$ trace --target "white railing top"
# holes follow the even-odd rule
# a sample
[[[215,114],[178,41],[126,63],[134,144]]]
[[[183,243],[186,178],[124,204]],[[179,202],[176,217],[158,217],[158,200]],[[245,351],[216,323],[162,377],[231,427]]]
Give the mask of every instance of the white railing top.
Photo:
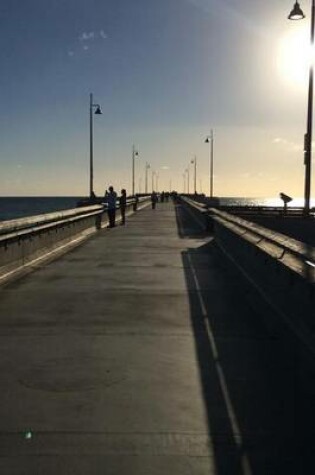
[[[40,225],[63,220],[77,216],[84,216],[90,213],[101,212],[103,211],[103,205],[93,205],[89,206],[65,210],[43,214],[39,215],[16,219],[4,221],[0,222],[0,235],[13,232],[24,229]]]

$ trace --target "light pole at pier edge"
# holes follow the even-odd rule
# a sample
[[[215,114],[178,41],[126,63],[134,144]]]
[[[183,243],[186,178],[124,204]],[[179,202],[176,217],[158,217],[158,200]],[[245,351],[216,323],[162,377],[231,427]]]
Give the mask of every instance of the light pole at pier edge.
[[[194,166],[194,194],[197,194],[197,158],[196,155],[192,161],[191,159],[191,164],[195,165]]]
[[[207,136],[205,142],[210,144],[209,147],[209,175],[210,181],[209,186],[210,198],[214,197],[213,196],[213,162],[214,148],[213,143],[214,145],[214,136],[212,128],[210,134],[210,135]]]
[[[152,171],[152,193],[154,190],[154,177],[156,176],[156,172],[154,171]]]
[[[185,172],[187,175],[187,194],[189,194],[189,188],[190,180],[189,167],[189,163],[188,166],[185,170]]]
[[[312,54],[309,69],[308,97],[307,116],[307,129],[304,138],[304,159],[305,171],[304,194],[304,211],[305,215],[309,214],[310,207],[311,185],[311,172],[312,150],[312,133],[313,111],[313,75],[314,77],[313,68],[314,70],[313,61],[314,39],[315,9],[315,0],[312,0],[311,13],[311,24],[310,41]],[[288,19],[293,20],[299,20],[306,17],[300,7],[299,3],[296,1],[291,12],[288,16]]]
[[[102,112],[99,104],[93,104],[93,95],[94,94],[90,93],[89,118],[90,116],[90,198],[94,195],[93,184],[93,110],[95,107],[95,114],[98,115],[102,114]]]
[[[150,164],[147,162],[146,161],[145,168],[145,192],[147,195],[148,191],[148,171],[150,168]]]
[[[133,144],[132,151],[132,196],[134,196],[135,192],[135,158],[139,156],[139,155],[138,151],[135,150],[135,146]]]

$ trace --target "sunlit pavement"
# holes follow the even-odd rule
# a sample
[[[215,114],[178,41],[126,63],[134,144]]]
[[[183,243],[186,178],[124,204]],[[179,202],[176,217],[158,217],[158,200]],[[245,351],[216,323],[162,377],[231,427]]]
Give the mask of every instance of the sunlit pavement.
[[[222,263],[214,251],[212,237],[203,233],[196,222],[178,205],[167,203],[158,205],[156,210],[146,209],[129,218],[126,226],[104,231],[67,255],[1,290],[0,353],[1,377],[0,406],[0,474],[146,475],[155,474],[185,475],[192,474],[213,475],[261,474],[265,475],[287,473],[298,460],[294,449],[294,412],[296,403],[293,388],[295,384],[291,361],[284,353],[278,340],[266,332],[253,305],[248,303],[242,286],[235,274]]]

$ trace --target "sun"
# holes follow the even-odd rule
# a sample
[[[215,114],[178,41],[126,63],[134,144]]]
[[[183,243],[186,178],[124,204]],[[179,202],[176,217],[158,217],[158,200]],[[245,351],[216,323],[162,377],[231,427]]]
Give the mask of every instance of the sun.
[[[277,65],[280,76],[287,82],[296,87],[303,88],[306,86],[308,79],[309,66],[312,59],[314,60],[314,51],[313,54],[310,45],[309,32],[304,22],[299,26],[296,21],[290,28],[290,32],[280,39],[278,46],[277,57]]]

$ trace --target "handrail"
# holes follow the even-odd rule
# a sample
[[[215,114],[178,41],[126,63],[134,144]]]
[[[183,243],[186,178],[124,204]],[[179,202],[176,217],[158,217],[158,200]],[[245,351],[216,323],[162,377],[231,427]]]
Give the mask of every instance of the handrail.
[[[315,262],[315,248],[309,245],[306,245],[302,242],[276,231],[270,230],[258,224],[251,222],[239,217],[214,208],[210,208],[209,211],[211,214],[212,218],[218,217],[239,227],[246,232],[249,231],[259,237],[272,243],[275,243],[285,250],[290,252],[299,257],[305,258]]]
[[[309,277],[315,273],[315,249],[314,247],[276,231],[267,228],[236,215],[217,208],[206,208],[201,204],[187,197],[181,197],[182,200],[202,214],[206,218],[206,222],[210,223],[211,221],[231,230],[235,234],[241,237],[266,253],[280,261],[287,266],[301,275],[308,275],[308,279],[312,281],[313,277]],[[307,267],[310,272],[304,272]]]
[[[254,205],[220,205],[219,208],[220,210],[229,212],[233,214],[249,215],[270,216],[280,216],[291,217],[304,216],[304,208],[296,206],[290,206],[286,208],[282,206],[276,206]],[[309,216],[312,218],[315,218],[315,207],[311,207]]]
[[[19,232],[23,235],[22,230],[27,230],[29,231],[45,224],[52,223],[54,227],[58,222],[60,224],[72,218],[81,219],[86,217],[103,213],[106,209],[106,203],[93,205],[54,212],[38,215],[27,217],[4,221],[0,222],[0,240],[2,235],[6,235]],[[132,205],[137,202],[134,197],[127,200],[126,206]],[[142,203],[148,200],[148,197],[140,197],[137,203]],[[116,209],[120,208],[118,200],[117,202]]]
[[[94,211],[97,213],[103,212],[103,206],[99,205],[93,205],[80,208],[76,208],[72,209],[38,215],[22,218],[4,221],[0,222],[0,235],[7,233],[29,228],[43,224],[51,222],[55,223],[62,220],[68,219],[75,216],[82,217],[89,215],[90,213]]]
[[[180,199],[195,208],[203,212],[206,212],[208,209],[208,207],[206,203],[201,203],[185,196],[180,196]]]
[[[8,241],[15,238],[38,232],[55,228],[58,226],[66,225],[87,218],[99,215],[100,210],[92,212],[78,215],[69,217],[69,218],[52,221],[47,222],[37,223],[36,225],[18,229],[18,230],[4,234],[0,234],[0,243]]]
[[[41,262],[46,259],[50,259],[62,252],[63,253],[87,239],[107,225],[108,221],[106,210],[102,204],[82,207],[2,222],[0,224],[0,283],[6,282],[26,269],[31,269],[35,262]],[[137,209],[136,202],[140,210],[148,204],[148,197],[140,200],[129,199],[126,204],[126,212],[129,213]],[[118,206],[117,219],[121,219],[120,207]]]

